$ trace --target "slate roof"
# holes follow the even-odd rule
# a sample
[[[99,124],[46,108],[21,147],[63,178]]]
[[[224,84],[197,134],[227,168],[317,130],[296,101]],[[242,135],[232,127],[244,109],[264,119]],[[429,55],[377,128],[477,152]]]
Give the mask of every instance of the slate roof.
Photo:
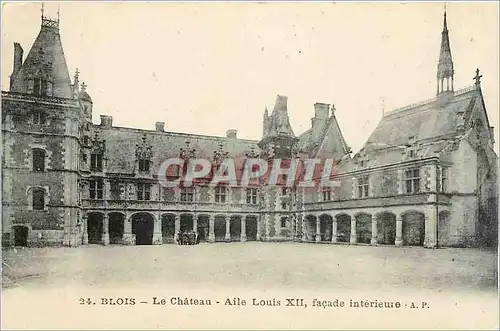
[[[146,136],[146,144],[152,147],[153,155],[153,165],[158,165],[164,160],[168,158],[179,157],[181,148],[187,149],[186,142],[189,142],[189,149],[195,149],[195,157],[212,160],[214,155],[214,151],[219,151],[222,144],[222,150],[228,153],[228,157],[233,158],[244,158],[246,153],[250,152],[253,147],[255,154],[260,154],[260,150],[257,145],[258,141],[222,137],[187,134],[172,132],[161,132],[119,127],[105,127],[98,125],[93,125],[93,136],[97,133],[98,139],[106,141],[107,171],[112,173],[133,174],[136,157],[136,144],[143,144],[143,137]]]
[[[58,27],[58,22],[43,18],[40,31],[23,64],[19,71],[15,76],[11,88],[12,92],[26,93],[27,89],[27,79],[33,77],[43,77],[51,81],[53,85],[53,96],[63,98],[73,98],[73,94],[71,88],[71,82],[63,50]]]

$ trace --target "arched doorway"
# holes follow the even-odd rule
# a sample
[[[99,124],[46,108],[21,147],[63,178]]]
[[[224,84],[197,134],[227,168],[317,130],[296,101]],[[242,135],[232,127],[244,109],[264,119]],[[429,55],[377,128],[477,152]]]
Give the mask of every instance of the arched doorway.
[[[136,237],[136,245],[152,245],[153,234],[154,228],[154,218],[151,214],[147,213],[137,213],[132,216],[132,232]]]
[[[226,222],[224,217],[222,216],[215,216],[214,223],[215,242],[221,242],[225,241]]]
[[[241,238],[241,216],[237,215],[233,215],[230,219],[230,240],[233,242],[239,242]]]
[[[337,222],[337,242],[346,242],[346,243],[350,242],[351,226],[351,219],[350,215],[345,214],[341,214],[336,216]]]
[[[88,244],[102,244],[103,224],[103,213],[91,212],[87,214],[87,224]]]
[[[356,215],[356,229],[357,243],[362,243],[369,244],[371,243],[372,231],[372,219],[371,215],[362,213],[364,214],[360,214]]]
[[[109,232],[110,244],[122,244],[123,242],[124,224],[125,217],[126,216],[121,213],[113,212],[108,214],[109,220]]]
[[[411,211],[405,213],[402,218],[402,237],[404,245],[419,246],[423,246],[425,237],[425,216],[423,213],[415,211]]]
[[[28,240],[29,230],[27,226],[21,225],[15,225],[11,227],[13,234],[13,244],[14,246],[18,246],[27,247],[28,245]]]
[[[192,231],[193,229],[193,215],[191,214],[181,214],[180,217],[180,231],[183,232]]]
[[[175,214],[163,214],[161,218],[162,235],[162,239],[163,243],[174,243],[175,229]]]
[[[204,242],[208,241],[209,233],[209,216],[207,215],[199,215],[198,218],[197,226],[198,236],[200,242]]]
[[[311,241],[315,241],[316,231],[316,217],[313,215],[306,215],[305,220],[305,226],[304,230],[305,240],[311,242]]]
[[[332,219],[331,215],[323,214],[319,216],[320,220],[320,225],[321,241],[331,242],[332,234]]]
[[[257,224],[258,220],[257,216],[247,216],[246,219],[246,233],[247,241],[256,241],[257,239],[257,234],[258,228]]]
[[[377,242],[380,244],[391,245],[395,245],[396,231],[396,216],[389,212],[384,212],[376,215],[377,222],[378,238]]]

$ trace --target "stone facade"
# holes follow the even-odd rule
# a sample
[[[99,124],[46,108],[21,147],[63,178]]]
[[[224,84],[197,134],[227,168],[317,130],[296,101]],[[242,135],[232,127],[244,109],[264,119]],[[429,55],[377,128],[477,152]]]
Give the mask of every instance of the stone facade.
[[[295,241],[375,245],[444,246],[483,246],[497,244],[497,157],[493,148],[494,141],[484,104],[478,71],[474,86],[455,91],[453,85],[454,70],[445,16],[437,78],[437,94],[435,98],[386,113],[364,147],[354,155],[343,138],[333,105],[316,102],[310,129],[296,137],[289,121],[286,97],[278,95],[273,111],[264,110],[263,137],[258,141],[238,139],[236,130],[228,130],[225,137],[194,135],[165,131],[164,122],[156,122],[154,130],[141,130],[114,126],[112,117],[101,115],[101,124],[92,124],[93,103],[84,83],[80,85],[78,71],[70,81],[59,35],[59,22],[43,17],[40,32],[24,62],[22,47],[16,43],[10,91],[2,92],[3,163],[2,168],[2,245],[54,245],[77,246],[89,244],[164,244],[176,242],[180,231],[194,230],[202,241],[212,242],[251,241]],[[333,189],[273,186],[258,184],[247,187],[230,184],[213,188],[202,180],[189,188],[166,188],[159,183],[158,168],[164,160],[172,157],[209,159],[215,166],[227,157],[243,163],[248,158],[261,158],[270,162],[276,159],[314,158],[335,160],[335,179],[341,184]]]

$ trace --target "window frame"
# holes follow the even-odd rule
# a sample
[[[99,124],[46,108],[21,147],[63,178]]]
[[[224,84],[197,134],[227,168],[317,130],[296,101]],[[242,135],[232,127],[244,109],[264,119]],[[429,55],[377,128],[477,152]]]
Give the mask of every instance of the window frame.
[[[420,169],[421,168],[417,167],[415,168],[409,168],[404,170],[405,195],[406,194],[411,194],[418,193],[421,191],[420,186],[421,182],[420,181]]]
[[[33,211],[41,211],[46,210],[46,191],[44,188],[40,187],[32,187],[31,190],[31,206]],[[40,200],[40,196],[42,201],[38,201],[36,200]],[[39,204],[39,203],[41,203],[41,209]]]
[[[103,200],[104,194],[104,183],[102,179],[95,179],[89,181],[89,199],[92,200]]]
[[[33,148],[32,151],[32,171],[37,172],[44,172],[46,169],[46,159],[47,155],[46,151],[42,148]],[[35,157],[39,154],[37,153],[41,153],[39,156],[41,157],[41,161],[40,159],[35,159]],[[37,163],[41,165],[41,167],[36,167]]]
[[[180,196],[180,201],[183,202],[195,202],[195,191],[194,187],[190,186],[191,187],[184,187],[181,189]]]
[[[365,175],[359,176],[357,179],[357,197],[360,198],[366,198],[370,196],[370,182],[369,173]]]
[[[98,153],[92,152],[91,155],[90,166],[90,170],[96,172],[102,172],[103,170],[103,155],[102,153]],[[95,162],[95,166],[94,164]]]
[[[257,205],[258,203],[258,193],[257,188],[246,188],[246,203],[252,205]]]
[[[228,192],[227,187],[223,186],[216,186],[214,189],[214,199],[216,203],[226,203],[227,201],[227,194]]]
[[[150,201],[151,199],[151,184],[149,183],[137,183],[136,188],[136,199],[139,201]]]

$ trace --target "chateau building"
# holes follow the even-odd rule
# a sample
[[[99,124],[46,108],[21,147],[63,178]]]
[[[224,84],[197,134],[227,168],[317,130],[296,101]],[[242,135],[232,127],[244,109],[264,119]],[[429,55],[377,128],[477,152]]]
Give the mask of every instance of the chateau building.
[[[289,122],[286,97],[278,95],[272,111],[264,110],[263,135],[260,141],[238,139],[236,130],[228,130],[224,137],[177,133],[166,130],[163,122],[157,122],[153,131],[114,126],[112,117],[103,115],[99,124],[92,123],[93,103],[85,84],[81,84],[78,70],[70,79],[59,32],[59,21],[42,16],[40,32],[25,59],[20,44],[14,43],[14,60],[9,91],[2,91],[2,132],[3,136],[2,191],[2,245],[54,245],[77,246],[89,244],[159,244],[174,243],[179,231],[194,230],[202,241],[295,241],[375,245],[444,246],[483,246],[497,244],[497,156],[493,148],[494,138],[483,100],[479,69],[471,86],[460,89],[454,87],[454,69],[445,13],[436,79],[436,97],[386,113],[361,150],[353,155],[342,135],[333,104],[315,103],[310,129],[299,135],[295,134]],[[162,161],[171,157],[209,159],[216,167],[226,158],[244,160],[250,158],[276,159],[315,158],[335,160],[335,176],[340,186],[331,188],[310,188],[258,185],[244,187],[229,184],[212,187],[202,180],[189,187],[164,187],[159,183],[157,170]],[[167,175],[175,179],[179,174],[174,171]]]

